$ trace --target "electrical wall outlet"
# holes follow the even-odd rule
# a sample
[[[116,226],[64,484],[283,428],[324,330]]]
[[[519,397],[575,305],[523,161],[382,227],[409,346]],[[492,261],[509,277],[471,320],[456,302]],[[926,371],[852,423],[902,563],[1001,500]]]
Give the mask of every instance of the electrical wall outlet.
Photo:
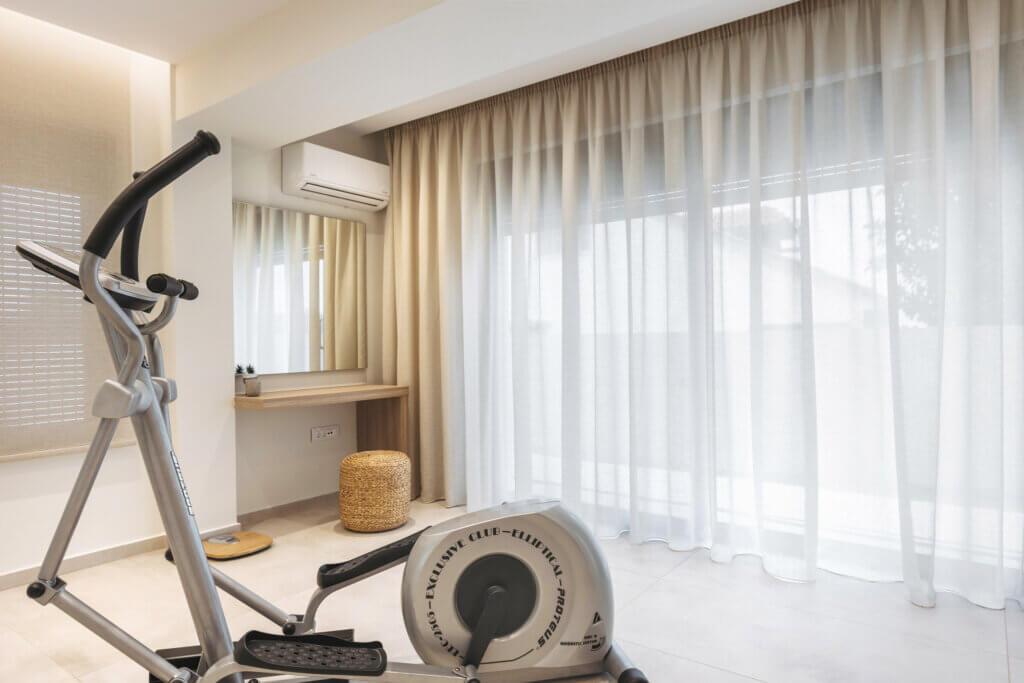
[[[339,435],[340,427],[337,423],[333,425],[319,426],[311,428],[311,441],[314,442],[327,439],[334,439]]]

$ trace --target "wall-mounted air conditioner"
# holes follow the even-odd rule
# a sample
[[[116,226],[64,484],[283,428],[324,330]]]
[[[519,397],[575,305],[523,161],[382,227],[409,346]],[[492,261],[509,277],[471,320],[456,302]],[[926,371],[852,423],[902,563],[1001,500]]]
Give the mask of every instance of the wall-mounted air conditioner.
[[[306,142],[298,142],[282,148],[282,193],[373,211],[382,209],[387,206],[390,196],[390,169],[386,165]]]

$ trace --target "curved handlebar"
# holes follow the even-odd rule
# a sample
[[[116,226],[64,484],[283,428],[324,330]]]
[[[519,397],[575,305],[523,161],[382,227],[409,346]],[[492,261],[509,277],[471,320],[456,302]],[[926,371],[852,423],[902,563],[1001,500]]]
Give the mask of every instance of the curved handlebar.
[[[121,244],[121,273],[127,277],[139,281],[139,252],[141,235],[148,203],[144,201],[141,206],[129,220],[125,226]],[[139,178],[144,173],[136,171],[133,175],[133,181]]]
[[[143,209],[150,198],[208,156],[220,153],[220,143],[214,135],[206,131],[199,131],[192,140],[185,144],[138,177],[118,195],[99,219],[83,245],[83,249],[101,258],[106,258],[125,224]]]

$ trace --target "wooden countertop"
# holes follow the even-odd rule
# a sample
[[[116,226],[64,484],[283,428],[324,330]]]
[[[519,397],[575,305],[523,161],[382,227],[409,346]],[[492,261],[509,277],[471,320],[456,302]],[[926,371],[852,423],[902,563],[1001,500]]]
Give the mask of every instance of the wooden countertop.
[[[241,409],[259,410],[316,406],[351,403],[370,400],[407,396],[409,392],[408,386],[356,384],[350,385],[309,388],[266,392],[257,397],[235,396],[234,403],[235,407]]]

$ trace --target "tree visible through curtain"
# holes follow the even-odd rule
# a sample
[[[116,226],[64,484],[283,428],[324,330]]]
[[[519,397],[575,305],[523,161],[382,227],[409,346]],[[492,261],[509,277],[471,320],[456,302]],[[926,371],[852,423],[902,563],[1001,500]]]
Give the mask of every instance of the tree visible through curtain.
[[[877,2],[803,2],[391,131],[395,195],[388,225],[385,356],[418,386],[424,466],[449,474],[447,498],[477,507],[522,497],[560,497],[602,534],[666,540],[674,549],[710,547],[716,560],[756,552],[776,576],[810,580],[818,567],[876,580],[904,579],[913,602],[932,605],[937,588],[957,591],[976,603],[1000,608],[1007,597],[1021,598],[1024,519],[1024,1]]]

